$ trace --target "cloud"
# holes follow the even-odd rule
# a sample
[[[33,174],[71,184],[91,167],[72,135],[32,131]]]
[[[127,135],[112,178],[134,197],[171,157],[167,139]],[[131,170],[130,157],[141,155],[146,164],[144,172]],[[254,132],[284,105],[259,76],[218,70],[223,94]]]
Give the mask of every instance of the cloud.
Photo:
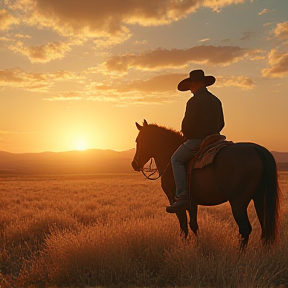
[[[210,38],[205,38],[203,39],[202,39],[198,42],[206,42],[210,41]]]
[[[49,83],[45,77],[39,73],[26,73],[21,70],[22,69],[16,68],[11,69],[1,70],[0,71],[0,83],[3,89],[4,88],[20,88],[31,91],[46,91],[50,87],[52,83]]]
[[[6,37],[0,37],[0,41],[6,42],[11,41],[11,39]]]
[[[26,38],[30,39],[33,38],[29,35],[16,34],[15,37],[20,38]]]
[[[148,43],[146,40],[142,40],[142,41],[137,40],[132,44],[135,45],[144,45]]]
[[[221,42],[226,43],[226,42],[230,42],[232,40],[229,38],[228,38],[221,39]]]
[[[0,30],[5,30],[9,29],[11,25],[20,23],[19,22],[19,20],[17,19],[6,11],[7,10],[2,9],[1,11],[0,9]]]
[[[264,23],[263,26],[264,27],[266,27],[272,25],[272,22],[266,22],[268,23]]]
[[[61,81],[70,80],[81,79],[81,77],[75,75],[73,72],[69,71],[60,70],[53,73],[43,74],[44,77],[49,80],[56,81]]]
[[[134,68],[141,70],[155,70],[169,68],[178,68],[185,67],[190,63],[196,63],[216,65],[228,65],[244,58],[253,53],[254,52],[247,49],[236,46],[224,46],[200,45],[185,50],[179,49],[168,50],[163,48],[145,52],[137,55],[133,54],[130,54],[114,56],[108,59],[105,64],[107,70],[110,71],[127,72],[127,69]]]
[[[271,9],[265,9],[267,8],[264,9],[260,12],[257,14],[261,16],[262,15],[273,12],[275,10]]]
[[[38,92],[48,92],[49,88],[54,85],[55,81],[62,81],[74,79],[78,79],[74,73],[65,71],[58,71],[54,73],[42,74],[44,73],[27,73],[22,70],[18,68],[14,68],[12,69],[0,70],[0,84],[2,89],[10,88],[15,89],[15,88]]]
[[[255,84],[252,78],[243,76],[237,76],[239,77],[231,76],[230,77],[224,76],[221,76],[217,77],[217,82],[216,80],[215,86],[220,87],[238,87],[244,89],[253,89],[255,85]]]
[[[287,50],[288,38],[288,21],[280,23],[279,24],[278,22],[276,27],[272,32],[273,34],[276,39],[281,41],[280,44],[277,49],[272,49],[268,54],[268,61],[269,67],[266,68],[261,71],[263,76],[265,77],[280,78],[288,76],[288,54]]]
[[[244,32],[242,38],[241,36],[240,40],[245,41],[252,39],[251,38],[255,33],[251,31],[246,31],[248,32]]]
[[[170,74],[165,74],[156,76],[146,80],[137,80],[124,83],[115,83],[112,85],[102,83],[93,83],[87,87],[87,90],[91,96],[86,99],[88,100],[102,102],[113,102],[124,105],[145,104],[157,104],[170,103],[174,102],[177,95],[177,86],[180,81],[188,77],[188,74],[172,73]],[[237,87],[243,89],[252,89],[255,85],[254,81],[249,77],[242,76],[236,77],[216,76],[217,80],[215,84],[216,87]]]
[[[181,73],[167,73],[165,74],[157,75],[148,79],[143,80],[123,81],[117,81],[112,83],[97,81],[99,82],[92,82],[88,84],[80,91],[72,91],[65,93],[61,93],[55,96],[45,98],[42,100],[51,101],[90,101],[114,103],[116,106],[141,105],[153,105],[173,103],[179,93],[177,90],[178,83],[182,80],[188,77],[188,73],[183,74]],[[216,79],[215,87],[234,87],[242,89],[252,89],[255,84],[252,78],[244,76],[234,77],[235,76],[227,77],[228,76],[215,75]]]
[[[117,43],[128,39],[131,35],[129,27],[133,25],[149,26],[166,25],[186,17],[201,7],[209,7],[215,11],[226,6],[245,2],[245,0],[180,0],[139,0],[135,1],[127,0],[107,0],[103,1],[87,0],[20,0],[16,0],[6,3],[12,11],[17,11],[21,21],[39,28],[44,27],[49,27],[61,34],[67,36],[80,36],[98,38],[103,46],[103,40],[114,38]]]
[[[13,51],[21,54],[27,56],[32,63],[46,63],[52,61],[50,60],[60,59],[64,57],[71,49],[69,44],[67,44],[60,42],[49,43],[45,45],[41,46],[24,46],[23,42],[19,41],[15,45],[11,45],[10,44],[9,49]]]
[[[266,68],[262,70],[262,75],[265,77],[274,77],[272,78],[279,77],[283,77],[288,76],[288,52],[280,52],[276,49],[272,49],[268,56],[269,63],[271,67]]]
[[[57,96],[45,98],[42,100],[49,101],[78,101],[83,99],[83,92],[76,92],[70,91],[72,92],[68,92],[60,94]]]
[[[125,82],[115,85],[115,82],[113,85],[97,84],[91,87],[97,91],[116,92],[121,93],[125,93],[135,91],[133,92],[154,93],[160,93],[167,92],[176,91],[178,83],[185,78],[187,78],[187,74],[173,74],[165,74],[156,76],[146,80],[136,80],[129,82]]]
[[[97,94],[97,96],[91,96],[87,98],[88,101],[105,102],[115,103],[117,107],[118,106],[126,106],[124,107],[131,105],[156,105],[167,104],[175,102],[175,98],[171,97],[171,94],[161,94],[159,93],[146,95],[142,93],[142,94],[137,93],[121,94],[117,93],[113,94],[113,93],[108,96],[104,94]]]
[[[165,74],[163,75],[159,75],[146,80],[134,80],[134,81],[110,84],[100,83],[92,83],[86,87],[87,94],[91,94],[87,99],[88,101],[107,102],[115,103],[117,106],[138,105],[155,105],[174,102],[177,86],[177,84],[188,75],[180,74]]]
[[[276,37],[282,39],[288,39],[288,21],[281,23],[277,23],[277,26],[275,30],[274,31]]]

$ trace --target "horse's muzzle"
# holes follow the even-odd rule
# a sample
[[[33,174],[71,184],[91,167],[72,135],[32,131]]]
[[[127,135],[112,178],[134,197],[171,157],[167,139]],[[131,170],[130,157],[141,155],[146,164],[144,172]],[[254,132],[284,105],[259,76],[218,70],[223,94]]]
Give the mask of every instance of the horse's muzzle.
[[[133,160],[131,164],[134,170],[139,172],[140,171],[142,170],[140,168],[137,161],[135,160]]]

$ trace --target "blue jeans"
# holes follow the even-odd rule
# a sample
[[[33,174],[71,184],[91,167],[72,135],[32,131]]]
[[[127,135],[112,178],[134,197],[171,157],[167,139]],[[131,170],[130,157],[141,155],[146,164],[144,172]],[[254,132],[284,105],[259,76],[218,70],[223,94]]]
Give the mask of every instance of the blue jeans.
[[[185,195],[187,195],[187,178],[186,165],[191,158],[196,154],[195,150],[197,150],[201,144],[202,140],[196,139],[189,139],[181,145],[179,147],[174,153],[171,158],[171,163],[174,175],[176,187],[176,191],[175,196],[177,197]]]

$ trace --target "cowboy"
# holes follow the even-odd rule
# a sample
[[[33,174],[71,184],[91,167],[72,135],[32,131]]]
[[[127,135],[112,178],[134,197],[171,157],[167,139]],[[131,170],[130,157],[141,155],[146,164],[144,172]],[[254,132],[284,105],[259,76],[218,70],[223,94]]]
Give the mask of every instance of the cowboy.
[[[214,95],[208,91],[206,87],[214,84],[216,80],[214,76],[205,76],[203,70],[194,70],[190,72],[189,77],[181,81],[178,85],[178,91],[187,91],[189,90],[195,95],[188,100],[186,107],[185,115],[182,121],[182,128],[181,130],[184,136],[185,142],[176,150],[171,158],[171,163],[174,175],[176,187],[176,192],[175,196],[176,202],[166,208],[166,211],[170,213],[175,213],[181,210],[189,208],[190,202],[187,189],[187,181],[186,164],[197,152],[204,138],[212,134],[216,134],[220,132],[224,126],[224,119],[221,101]]]

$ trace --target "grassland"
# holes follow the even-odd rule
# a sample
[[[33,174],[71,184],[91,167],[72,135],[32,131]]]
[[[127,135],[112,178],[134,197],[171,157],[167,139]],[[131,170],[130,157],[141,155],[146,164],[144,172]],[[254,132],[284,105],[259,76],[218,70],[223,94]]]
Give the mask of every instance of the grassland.
[[[288,287],[288,172],[280,172],[280,185],[283,195],[281,210],[281,236],[279,242],[269,251],[260,245],[260,228],[253,206],[249,207],[249,216],[253,229],[247,251],[239,256],[238,249],[238,229],[234,221],[228,204],[211,207],[199,207],[199,221],[200,231],[197,241],[192,235],[185,241],[179,237],[179,227],[176,216],[165,213],[165,207],[168,203],[158,181],[147,181],[141,174],[69,175],[7,175],[1,177],[0,190],[0,288],[21,287],[37,288],[42,287],[200,287]]]

